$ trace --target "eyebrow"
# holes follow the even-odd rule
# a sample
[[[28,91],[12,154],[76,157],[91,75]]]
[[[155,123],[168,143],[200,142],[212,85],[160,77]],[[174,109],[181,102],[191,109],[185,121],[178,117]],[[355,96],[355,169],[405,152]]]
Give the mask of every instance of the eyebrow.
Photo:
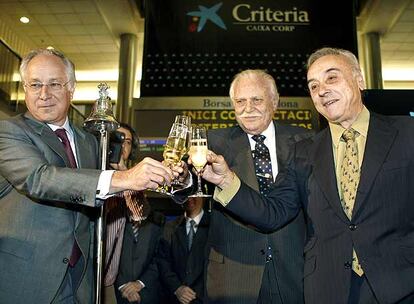
[[[330,68],[326,70],[325,73],[325,74],[330,72],[335,71],[339,72],[342,71],[338,68]],[[308,86],[309,84],[309,83],[315,80],[313,77],[311,80],[310,78],[307,82]]]

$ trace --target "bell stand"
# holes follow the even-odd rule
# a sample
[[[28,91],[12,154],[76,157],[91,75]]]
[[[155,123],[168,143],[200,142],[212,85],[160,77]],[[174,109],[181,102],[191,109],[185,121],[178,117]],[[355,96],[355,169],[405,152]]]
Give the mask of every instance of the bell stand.
[[[91,132],[99,132],[100,136],[99,155],[101,162],[100,170],[106,170],[108,149],[109,142],[108,137],[109,132],[116,130],[119,126],[118,122],[115,119],[112,110],[112,105],[107,91],[110,87],[105,83],[101,83],[98,85],[100,98],[96,100],[94,107],[89,117],[84,121],[84,127]],[[99,215],[96,221],[96,226],[95,230],[96,234],[96,273],[95,304],[101,304],[102,300],[102,289],[103,279],[105,248],[105,232],[106,214],[104,204],[99,209]]]

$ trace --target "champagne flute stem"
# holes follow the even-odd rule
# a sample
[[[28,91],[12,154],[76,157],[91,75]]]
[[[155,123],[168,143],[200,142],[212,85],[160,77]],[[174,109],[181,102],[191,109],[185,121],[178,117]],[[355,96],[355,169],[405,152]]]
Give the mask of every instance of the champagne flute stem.
[[[197,171],[198,185],[198,191],[197,189],[198,194],[203,193],[201,187],[201,171],[199,171],[198,173]]]

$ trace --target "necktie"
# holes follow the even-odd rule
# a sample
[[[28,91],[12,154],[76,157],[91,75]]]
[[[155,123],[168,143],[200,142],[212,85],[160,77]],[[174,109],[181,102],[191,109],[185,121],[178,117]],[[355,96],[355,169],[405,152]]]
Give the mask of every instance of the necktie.
[[[64,147],[65,152],[69,160],[71,169],[72,168],[77,168],[77,166],[75,158],[72,150],[70,144],[69,140],[66,133],[65,129],[62,128],[60,129],[55,130],[55,134],[59,137]],[[75,239],[73,246],[71,255],[69,260],[69,264],[72,268],[76,264],[79,259],[81,255],[81,251]]]
[[[194,228],[196,223],[192,218],[190,221],[190,228],[188,234],[188,249],[190,252],[192,245],[193,239],[195,234],[195,230]]]
[[[273,183],[273,178],[271,162],[269,150],[264,143],[266,137],[263,135],[255,135],[251,138],[256,141],[255,148],[253,152],[253,156],[256,174],[259,186],[260,193],[266,195],[270,187]]]
[[[75,158],[71,147],[70,142],[67,136],[65,129],[62,128],[60,129],[55,130],[55,134],[59,137],[64,147],[65,152],[69,160],[71,169],[72,168],[77,168],[77,166]]]
[[[344,211],[348,218],[351,219],[360,177],[360,170],[358,156],[357,143],[355,139],[356,131],[352,129],[344,131],[342,137],[346,143],[345,154],[341,165],[340,180],[340,187],[342,194],[341,203]],[[364,274],[355,251],[353,248],[352,270],[361,277]]]
[[[131,223],[132,230],[134,238],[134,243],[137,243],[138,241],[139,230],[140,226],[140,222],[138,221],[136,221],[132,220]]]

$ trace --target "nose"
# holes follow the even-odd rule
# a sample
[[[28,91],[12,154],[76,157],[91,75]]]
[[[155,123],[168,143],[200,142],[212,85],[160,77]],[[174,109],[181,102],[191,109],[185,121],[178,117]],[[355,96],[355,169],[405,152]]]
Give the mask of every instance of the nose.
[[[330,91],[326,85],[324,84],[320,84],[318,90],[318,95],[321,97],[325,96],[326,94],[330,92]]]
[[[39,95],[40,99],[44,100],[48,98],[50,96],[49,92],[48,87],[47,85],[43,85],[39,93]]]
[[[252,101],[248,100],[246,102],[245,108],[245,112],[251,112],[254,108]]]

